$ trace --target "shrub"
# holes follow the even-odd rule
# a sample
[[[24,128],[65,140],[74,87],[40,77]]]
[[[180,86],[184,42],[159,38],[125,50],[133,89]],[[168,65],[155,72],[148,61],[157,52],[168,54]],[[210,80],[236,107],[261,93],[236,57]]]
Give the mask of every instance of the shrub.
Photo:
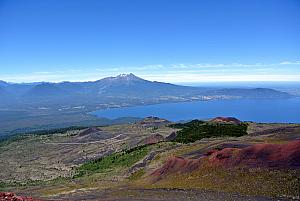
[[[109,155],[86,163],[82,165],[76,169],[74,177],[80,177],[82,176],[100,172],[107,172],[113,170],[117,168],[126,168],[130,167],[141,159],[147,155],[149,148],[148,146],[139,146],[132,149],[126,150]]]
[[[247,134],[247,124],[245,123],[236,124],[224,123],[214,123],[201,121],[197,120],[192,121],[184,124],[180,124],[172,125],[176,128],[181,128],[181,130],[177,132],[177,137],[173,140],[176,142],[187,143],[194,142],[203,138],[205,138],[227,136],[239,137]]]

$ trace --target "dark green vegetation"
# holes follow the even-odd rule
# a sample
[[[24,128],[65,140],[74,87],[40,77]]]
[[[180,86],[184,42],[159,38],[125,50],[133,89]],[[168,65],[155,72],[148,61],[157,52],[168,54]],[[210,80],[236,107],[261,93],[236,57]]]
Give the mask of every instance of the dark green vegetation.
[[[239,137],[247,134],[247,123],[234,124],[224,123],[216,123],[206,122],[198,120],[194,120],[192,121],[187,123],[181,124],[175,124],[171,126],[174,128],[182,129],[176,133],[178,134],[174,140],[174,141],[184,143],[188,143],[203,139],[204,138],[217,137],[230,136],[235,137]]]
[[[113,170],[117,168],[129,168],[141,159],[146,156],[149,150],[149,146],[145,145],[144,146],[140,146],[127,150],[122,151],[120,152],[114,153],[108,156],[105,156],[99,159],[91,161],[82,165],[78,168],[76,169],[74,177],[81,177],[85,175],[88,175],[99,172],[107,172]]]

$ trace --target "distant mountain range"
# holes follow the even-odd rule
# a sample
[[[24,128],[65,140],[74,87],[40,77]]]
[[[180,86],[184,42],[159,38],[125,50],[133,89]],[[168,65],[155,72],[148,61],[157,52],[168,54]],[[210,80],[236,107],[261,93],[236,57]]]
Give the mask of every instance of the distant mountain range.
[[[194,87],[183,86],[160,82],[145,80],[132,74],[122,74],[115,77],[108,77],[92,82],[71,82],[49,83],[48,82],[19,84],[0,81],[0,106],[25,105],[29,107],[36,106],[55,106],[59,107],[63,106],[88,105],[93,106],[99,104],[115,104],[126,103],[130,104],[143,103],[172,102],[176,101],[199,100],[205,100],[225,98],[287,98],[291,96],[287,93],[267,88],[255,88],[251,89],[239,88],[216,88]]]

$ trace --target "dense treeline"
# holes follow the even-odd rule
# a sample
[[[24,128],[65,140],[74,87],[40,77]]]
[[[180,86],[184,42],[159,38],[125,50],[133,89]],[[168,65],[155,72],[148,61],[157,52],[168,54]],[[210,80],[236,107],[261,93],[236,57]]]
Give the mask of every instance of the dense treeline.
[[[247,134],[247,124],[245,123],[236,124],[226,123],[218,123],[206,122],[198,120],[194,120],[192,121],[187,123],[181,124],[176,124],[170,125],[175,128],[181,129],[181,130],[177,132],[177,137],[173,140],[176,142],[187,143],[194,142],[201,139],[206,138],[215,137],[228,136],[239,137]]]
[[[89,127],[77,126],[70,126],[72,127],[61,128],[45,130],[39,130],[26,133],[17,134],[8,136],[3,136],[5,137],[0,138],[0,145],[3,144],[7,144],[11,142],[21,140],[31,135],[48,135],[57,134],[59,133],[64,134],[70,131],[76,130],[80,130],[88,128]]]
[[[192,126],[206,123],[205,121],[199,120],[195,119],[197,120],[193,120],[186,123],[181,123],[171,124],[170,127],[180,129],[192,127]]]
[[[60,133],[63,134],[68,132],[69,131],[76,130],[80,130],[88,128],[89,127],[79,126],[69,126],[71,127],[61,128],[53,129],[45,130],[41,130],[30,132],[27,134],[42,135],[48,135]]]

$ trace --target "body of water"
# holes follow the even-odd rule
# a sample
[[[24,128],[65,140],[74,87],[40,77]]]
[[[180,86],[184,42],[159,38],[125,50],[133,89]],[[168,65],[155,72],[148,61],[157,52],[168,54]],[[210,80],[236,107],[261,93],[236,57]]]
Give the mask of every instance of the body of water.
[[[244,121],[250,121],[272,123],[300,123],[300,98],[292,98],[288,99],[246,99],[224,100],[203,101],[195,102],[173,103],[168,103],[152,105],[117,108],[102,110],[98,110],[90,113],[99,117],[105,117],[111,119],[122,117],[139,117],[143,118],[149,116],[155,116],[167,119],[173,121],[197,119],[204,119],[213,118],[219,116],[232,116]]]

